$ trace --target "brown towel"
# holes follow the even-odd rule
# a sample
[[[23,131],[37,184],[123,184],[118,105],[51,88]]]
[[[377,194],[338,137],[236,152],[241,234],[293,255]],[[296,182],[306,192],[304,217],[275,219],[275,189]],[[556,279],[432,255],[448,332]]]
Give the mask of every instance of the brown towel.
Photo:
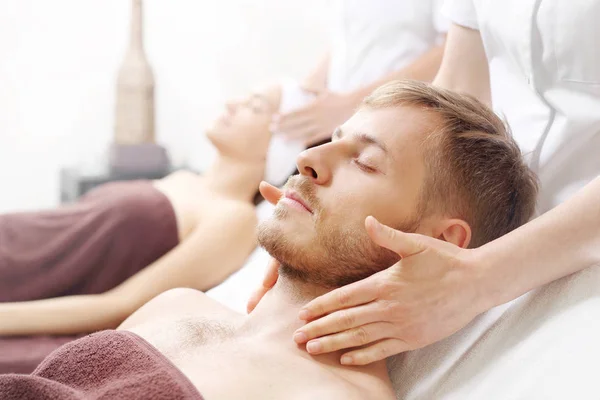
[[[39,364],[44,359],[53,351],[64,344],[84,336],[85,334],[80,335],[66,336],[38,336],[16,337],[0,337],[0,374],[7,373],[31,373]]]
[[[0,302],[33,300],[68,295],[102,293],[116,286],[162,256],[178,244],[178,235],[176,219],[170,201],[148,181],[131,181],[106,184],[94,190],[77,202],[54,210],[0,215]],[[46,337],[0,338],[0,373],[14,372],[29,373],[54,349],[78,336]]]
[[[150,399],[163,400],[193,399],[202,400],[203,398],[187,377],[151,345],[134,333],[122,331],[102,331],[62,346],[45,359],[31,375],[0,375],[0,398],[5,400],[54,399],[60,400],[73,399]]]
[[[95,189],[76,203],[53,210],[0,215],[0,302],[24,301],[77,294],[101,293],[116,286],[172,249],[178,242],[177,222],[170,201],[148,181],[112,182]]]

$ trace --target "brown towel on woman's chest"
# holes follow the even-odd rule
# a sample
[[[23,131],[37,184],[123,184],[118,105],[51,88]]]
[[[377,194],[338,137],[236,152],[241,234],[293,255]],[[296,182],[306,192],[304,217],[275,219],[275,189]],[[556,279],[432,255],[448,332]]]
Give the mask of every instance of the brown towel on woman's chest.
[[[0,215],[0,302],[27,301],[68,295],[101,293],[113,288],[163,255],[178,244],[178,235],[176,218],[169,200],[148,181],[112,182],[95,189],[76,203],[51,210]]]
[[[62,346],[45,359],[31,375],[0,375],[0,398],[5,400],[54,399],[58,400],[83,399],[121,399],[134,400],[138,399],[171,400],[189,399],[202,400],[203,398],[186,376],[152,346],[140,337],[130,332],[122,331],[102,331]]]

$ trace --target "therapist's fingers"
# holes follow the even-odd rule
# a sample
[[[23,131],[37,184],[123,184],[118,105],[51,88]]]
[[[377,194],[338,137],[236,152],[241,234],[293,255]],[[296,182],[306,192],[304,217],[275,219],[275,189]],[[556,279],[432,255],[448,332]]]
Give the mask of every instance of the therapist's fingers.
[[[309,341],[306,346],[307,351],[312,355],[327,353],[339,350],[362,346],[384,339],[393,337],[394,333],[394,328],[393,324],[385,322],[378,322],[361,326],[335,334]]]
[[[273,205],[276,205],[283,194],[283,191],[272,185],[264,181],[262,181],[259,186],[259,190],[261,194],[267,201]]]
[[[266,271],[265,277],[264,277],[260,287],[252,294],[247,304],[247,312],[250,313],[253,311],[260,301],[269,290],[275,285],[277,281],[279,276],[278,271],[280,265],[278,261],[272,258],[270,261]]]
[[[389,227],[381,223],[372,216],[368,216],[365,221],[366,230],[373,241],[380,246],[388,249],[394,252],[403,258],[413,255],[415,255],[425,250],[428,246],[423,241],[423,236],[416,234],[406,233]]]
[[[286,131],[283,136],[285,140],[292,141],[301,141],[306,144],[308,143],[310,138],[316,136],[318,132],[317,127],[310,122],[308,125],[302,126],[297,129]]]
[[[384,316],[381,315],[381,311],[374,302],[338,311],[322,317],[311,322],[296,330],[293,337],[297,343],[303,343],[313,339],[344,331],[370,323],[382,320]]]
[[[302,127],[307,125],[312,119],[315,110],[314,103],[313,103],[288,113],[280,114],[273,118],[273,123],[279,132],[281,132],[285,135],[288,135],[291,131],[295,131]]]
[[[371,302],[377,298],[381,273],[377,273],[365,279],[340,288],[338,288],[311,301],[300,310],[299,314],[299,318],[303,320],[308,321],[339,310]]]
[[[400,339],[384,339],[376,343],[365,348],[345,353],[340,360],[341,364],[348,365],[366,365],[378,361],[386,359],[386,358],[413,349],[407,343]]]
[[[280,263],[276,259],[272,258],[271,259],[267,267],[266,274],[263,280],[262,285],[264,288],[271,289],[276,283],[278,279],[279,275],[279,271]]]
[[[268,290],[264,289],[262,286],[254,292],[250,297],[247,303],[246,309],[248,314],[252,312],[256,307],[260,301],[264,296]]]

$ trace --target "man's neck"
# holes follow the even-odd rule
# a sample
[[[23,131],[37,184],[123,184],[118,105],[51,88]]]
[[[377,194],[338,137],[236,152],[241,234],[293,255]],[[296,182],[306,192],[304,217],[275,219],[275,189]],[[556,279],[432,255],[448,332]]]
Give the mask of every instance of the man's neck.
[[[347,368],[359,368],[361,372],[369,372],[387,378],[387,369],[384,361],[375,363],[362,367],[343,367],[340,362],[341,355],[350,350],[337,351],[312,357],[305,349],[305,345],[297,345],[293,340],[293,335],[296,330],[305,325],[305,322],[299,319],[298,314],[301,308],[313,299],[330,291],[330,289],[293,281],[284,276],[280,276],[276,284],[262,299],[253,311],[247,317],[241,329],[243,335],[260,337],[262,341],[277,344],[282,344],[286,347],[298,351],[307,358],[313,358],[318,362],[342,369]]]
[[[279,339],[289,341],[293,345],[292,335],[299,328],[306,323],[298,318],[298,313],[302,307],[315,298],[327,292],[329,290],[304,283],[299,283],[281,275],[274,287],[266,293],[252,313],[248,315],[245,326],[253,332],[268,336],[275,340]]]
[[[243,160],[219,154],[209,170],[203,176],[207,183],[208,187],[217,192],[233,199],[245,201],[251,201],[258,190],[258,186],[264,175],[265,160]]]

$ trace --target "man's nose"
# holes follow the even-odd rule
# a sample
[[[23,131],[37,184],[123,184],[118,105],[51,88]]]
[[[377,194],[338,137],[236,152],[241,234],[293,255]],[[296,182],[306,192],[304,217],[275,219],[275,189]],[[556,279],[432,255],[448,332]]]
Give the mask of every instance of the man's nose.
[[[297,159],[297,166],[299,173],[311,179],[315,184],[324,185],[330,182],[332,178],[333,169],[333,165],[335,162],[335,155],[331,152],[329,148],[332,144],[331,143],[308,149],[302,152]]]

